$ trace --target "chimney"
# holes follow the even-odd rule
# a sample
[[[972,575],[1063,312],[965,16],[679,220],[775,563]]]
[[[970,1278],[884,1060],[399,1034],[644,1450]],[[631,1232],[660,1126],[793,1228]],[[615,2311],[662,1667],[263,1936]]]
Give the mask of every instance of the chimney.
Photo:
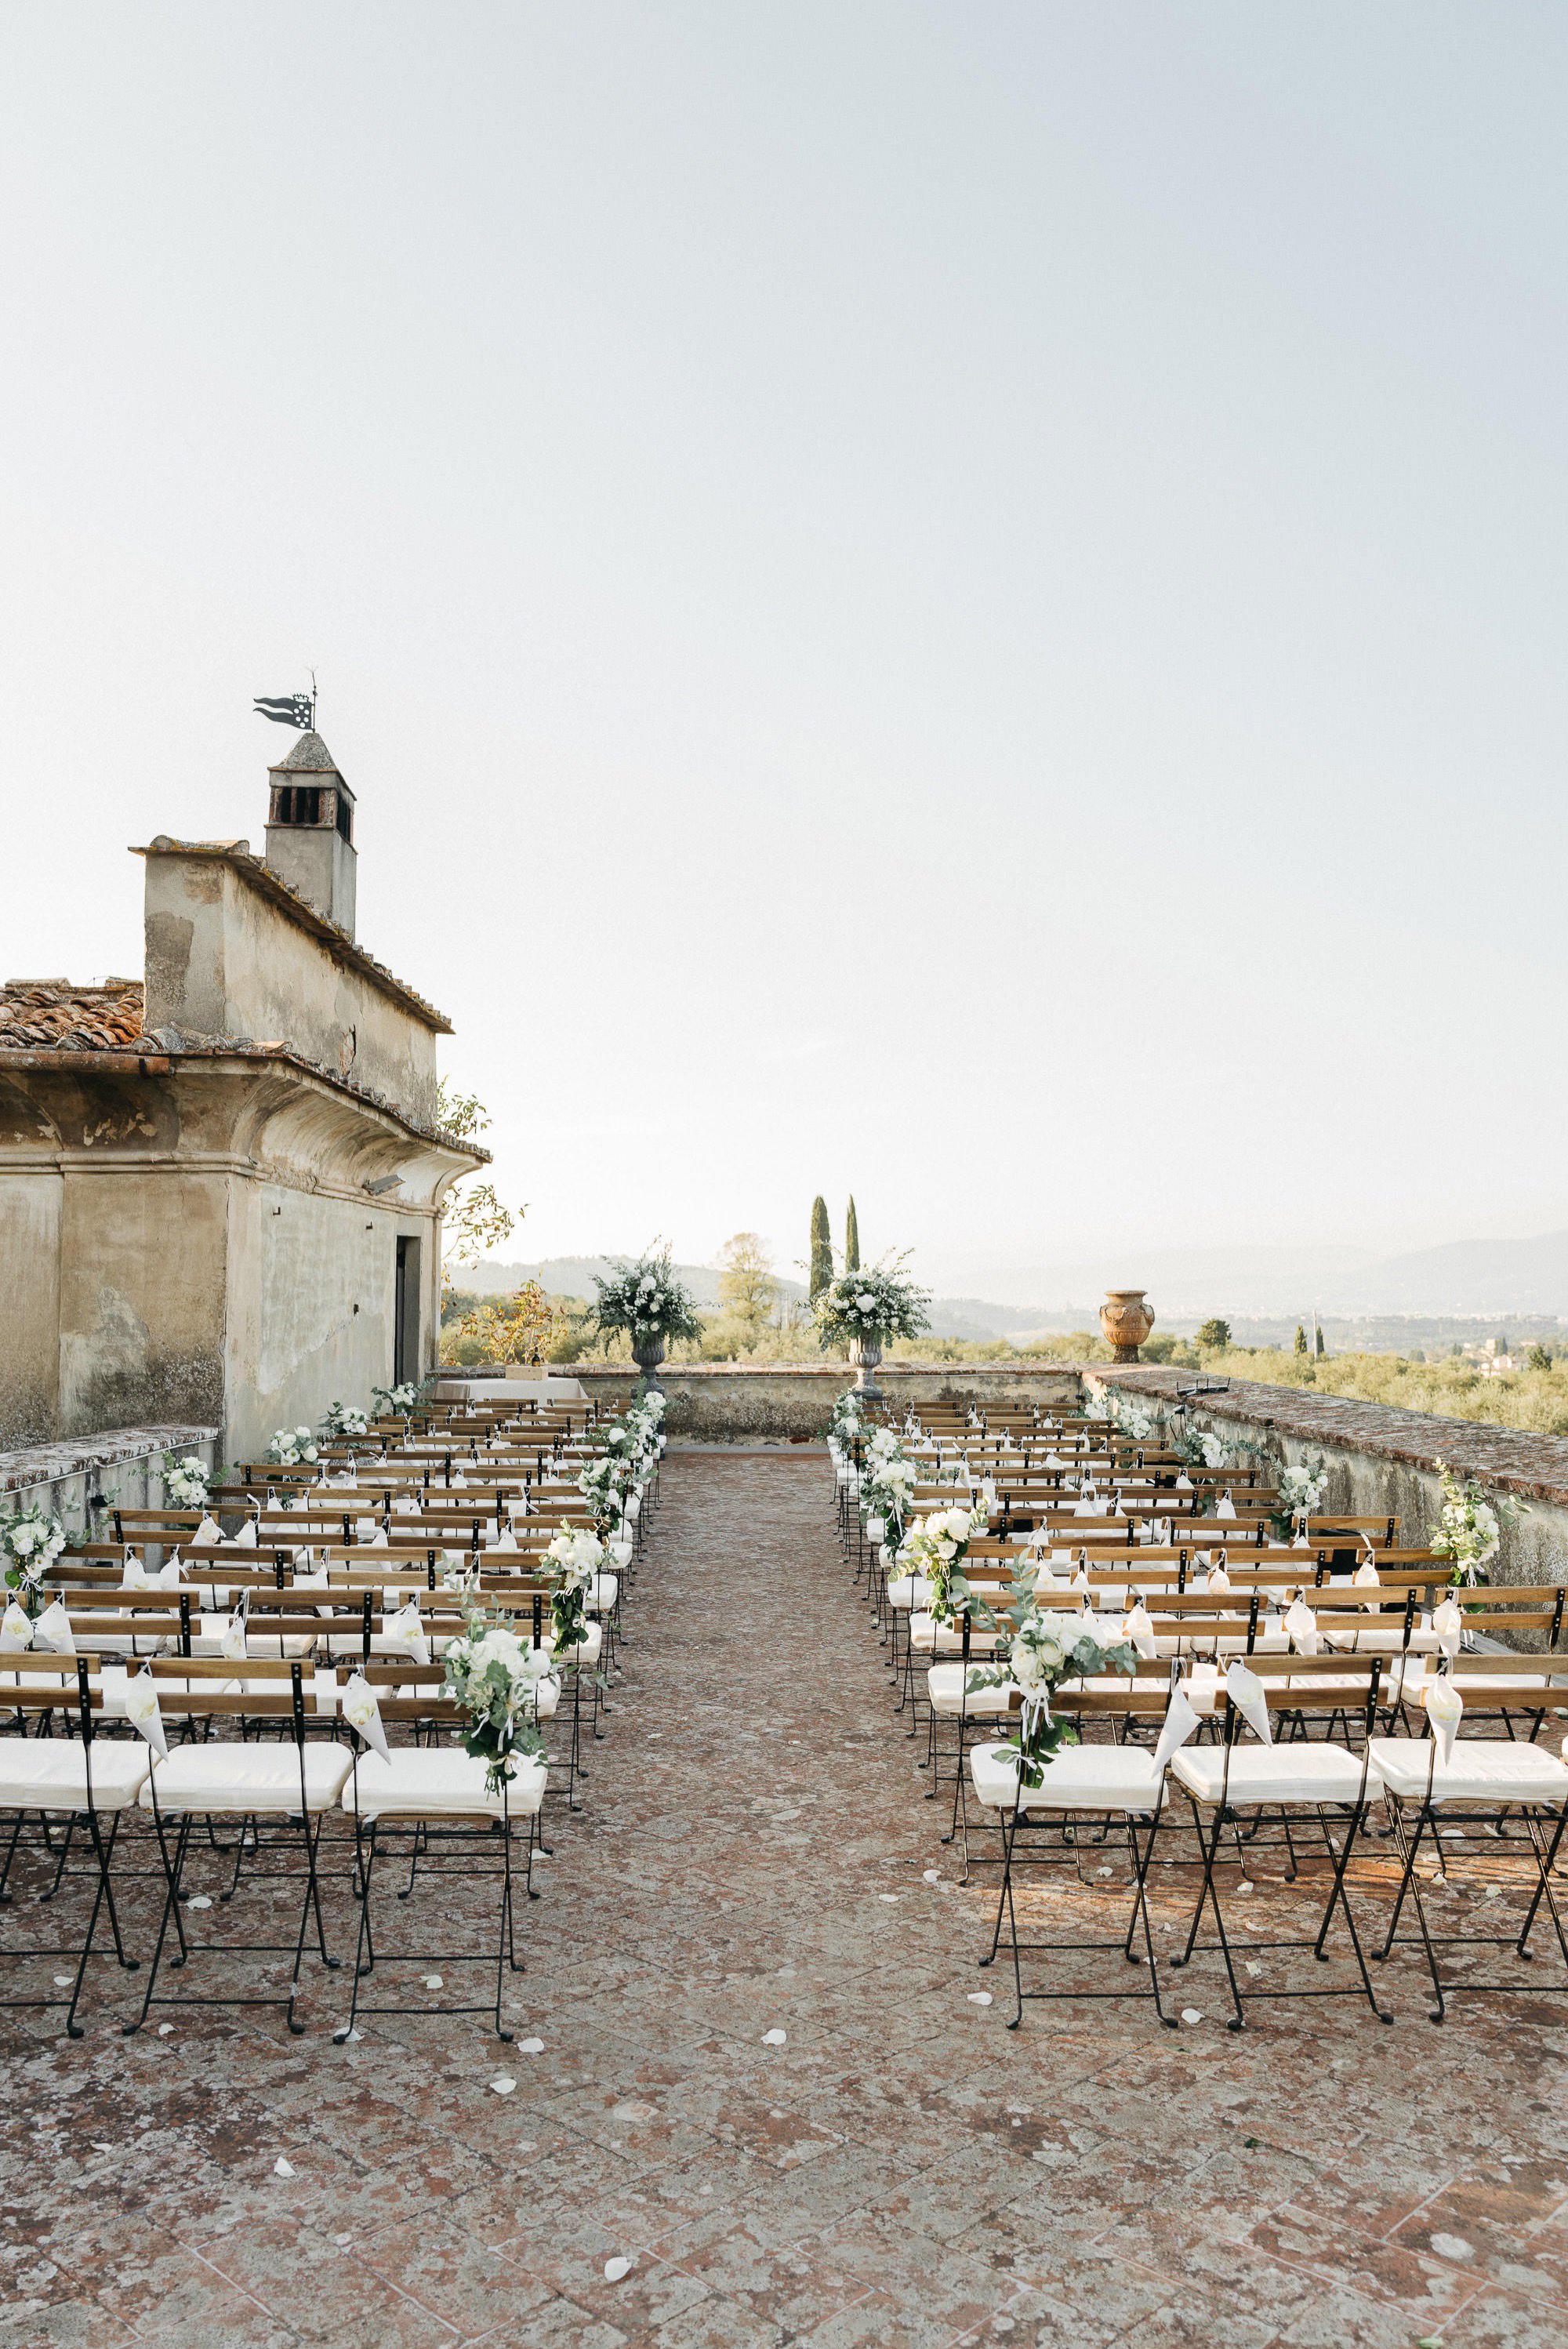
[[[356,922],[356,852],[353,841],[354,796],[319,735],[312,731],[303,734],[284,761],[270,768],[271,796],[264,859],[277,875],[318,911],[354,936]]]

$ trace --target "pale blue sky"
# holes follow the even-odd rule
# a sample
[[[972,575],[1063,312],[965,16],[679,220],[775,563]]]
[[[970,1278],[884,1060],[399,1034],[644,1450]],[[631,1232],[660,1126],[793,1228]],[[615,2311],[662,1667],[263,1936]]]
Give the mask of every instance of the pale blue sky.
[[[1564,645],[1568,17],[1537,6],[725,5],[11,6],[0,26],[0,194],[8,326],[0,421],[7,738],[5,976],[139,969],[139,872],[123,847],[155,832],[261,836],[265,763],[287,745],[248,705],[321,673],[321,728],[360,796],[360,935],[454,1016],[453,1071],[491,1102],[503,1188],[532,1203],[519,1253],[632,1246],[658,1231],[696,1258],[746,1225],[799,1256],[811,1195],[856,1192],[870,1247],[907,1243],[940,1287],[1098,1250],[1134,1279],[1140,1249],[1243,1242],[1402,1246],[1563,1225]]]

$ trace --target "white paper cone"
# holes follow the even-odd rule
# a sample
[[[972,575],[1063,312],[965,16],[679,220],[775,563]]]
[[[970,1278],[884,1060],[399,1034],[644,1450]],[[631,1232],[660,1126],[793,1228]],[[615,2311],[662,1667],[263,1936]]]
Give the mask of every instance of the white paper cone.
[[[1162,1774],[1173,1755],[1199,1726],[1200,1717],[1179,1686],[1171,1693],[1154,1757],[1156,1774]]]
[[[1284,1618],[1284,1627],[1295,1650],[1305,1656],[1315,1656],[1320,1649],[1315,1613],[1299,1597],[1292,1602]]]
[[[1464,1710],[1461,1692],[1452,1679],[1433,1680],[1423,1691],[1425,1706],[1439,1750],[1439,1759],[1445,1769],[1450,1764],[1456,1733]]]
[[[74,1655],[77,1651],[69,1615],[62,1601],[57,1599],[38,1618],[33,1628],[34,1638],[57,1652]]]
[[[168,1748],[158,1700],[156,1685],[150,1671],[145,1670],[128,1679],[122,1710],[139,1732],[161,1758],[168,1759]]]
[[[342,1715],[363,1739],[384,1759],[391,1759],[375,1692],[357,1670],[349,1677],[341,1700]]]
[[[1226,1676],[1226,1690],[1233,1702],[1263,1743],[1272,1744],[1272,1731],[1263,1682],[1246,1666],[1237,1660],[1230,1664]]]

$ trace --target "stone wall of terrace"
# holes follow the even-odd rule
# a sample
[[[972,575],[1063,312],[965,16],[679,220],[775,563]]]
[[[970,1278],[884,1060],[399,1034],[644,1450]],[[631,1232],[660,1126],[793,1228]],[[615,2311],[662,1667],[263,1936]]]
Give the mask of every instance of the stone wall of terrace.
[[[157,1507],[164,1505],[163,1464],[165,1457],[198,1456],[211,1471],[219,1465],[218,1429],[211,1424],[172,1424],[109,1430],[91,1437],[75,1438],[26,1449],[0,1452],[0,1517],[36,1504],[56,1514],[73,1535],[89,1531],[98,1539],[98,1526],[113,1507]]]
[[[1193,1423],[1224,1437],[1251,1441],[1284,1464],[1321,1460],[1329,1474],[1327,1506],[1360,1515],[1396,1514],[1403,1540],[1419,1544],[1435,1529],[1442,1503],[1436,1462],[1442,1460],[1460,1477],[1477,1477],[1491,1492],[1511,1495],[1529,1511],[1517,1526],[1505,1532],[1492,1579],[1518,1584],[1568,1580],[1568,1440],[1279,1386],[1233,1380],[1223,1394],[1191,1397]],[[1092,1365],[1083,1369],[1084,1384],[1091,1391],[1112,1387],[1171,1406],[1197,1382],[1191,1371]]]
[[[750,1361],[741,1364],[663,1365],[660,1375],[668,1405],[666,1426],[672,1442],[740,1443],[763,1439],[803,1442],[823,1435],[834,1400],[854,1382],[854,1371],[843,1362],[769,1366]],[[1073,1404],[1080,1394],[1078,1374],[1071,1365],[883,1363],[877,1374],[887,1402],[894,1411],[933,1402],[974,1403],[982,1411],[1017,1403]],[[561,1375],[577,1378],[592,1398],[624,1399],[636,1375],[627,1365],[589,1361],[552,1367]]]

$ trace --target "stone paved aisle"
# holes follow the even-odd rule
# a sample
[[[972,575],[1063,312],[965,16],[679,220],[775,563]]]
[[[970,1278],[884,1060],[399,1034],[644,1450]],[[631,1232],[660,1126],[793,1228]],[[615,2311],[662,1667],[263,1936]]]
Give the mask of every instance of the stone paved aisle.
[[[1408,1993],[1392,2032],[1351,2009],[1284,2010],[1233,2040],[1212,2014],[1176,2034],[1119,2004],[1032,2008],[1019,2034],[969,2000],[989,1908],[982,1889],[958,1889],[891,1706],[875,1639],[841,1569],[820,1459],[674,1455],[609,1743],[596,1749],[590,1810],[559,1827],[511,2019],[543,2052],[504,2051],[471,2023],[376,2024],[357,2048],[333,2047],[331,2002],[316,1998],[308,2039],[211,2018],[128,2043],[101,2004],[80,2046],[7,2015],[1,2343],[322,2344],[664,2344],[665,2349],[957,2343],[1296,2344],[1559,2344],[1568,2333],[1568,2179],[1561,2002],[1486,2000],[1439,2033]],[[504,2100],[487,2085],[504,2067],[519,2083]],[[602,2270],[616,2255],[635,2262],[616,2284]]]

